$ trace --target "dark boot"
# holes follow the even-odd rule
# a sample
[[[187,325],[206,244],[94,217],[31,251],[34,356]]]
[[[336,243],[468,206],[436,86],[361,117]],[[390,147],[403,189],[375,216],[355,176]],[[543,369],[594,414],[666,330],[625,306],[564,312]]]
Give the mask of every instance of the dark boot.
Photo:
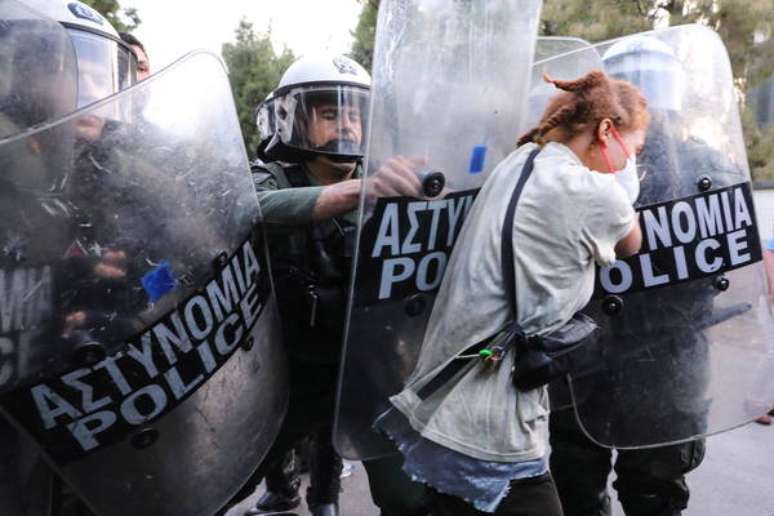
[[[326,504],[320,504],[310,507],[310,511],[312,516],[339,516],[338,505],[333,503]]]
[[[301,481],[297,471],[294,453],[290,452],[284,455],[283,461],[266,472],[266,492],[259,498],[254,508],[246,512],[245,516],[260,515],[277,515],[293,509],[299,506],[301,502],[299,492]]]
[[[266,491],[259,499],[256,503],[255,507],[245,512],[245,516],[270,515],[277,515],[285,513],[299,506],[301,501],[297,491],[285,492],[280,492]]]

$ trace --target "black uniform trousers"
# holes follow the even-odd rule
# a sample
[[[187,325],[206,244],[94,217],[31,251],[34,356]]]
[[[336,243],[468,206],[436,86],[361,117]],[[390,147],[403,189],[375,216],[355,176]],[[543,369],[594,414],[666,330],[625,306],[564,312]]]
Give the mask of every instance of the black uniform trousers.
[[[634,450],[619,450],[615,464],[617,478],[613,485],[627,516],[679,516],[688,505],[689,491],[684,475],[698,467],[704,458],[705,440],[697,440],[680,444],[654,448]],[[596,445],[584,435],[576,420],[573,410],[561,410],[550,413],[550,437],[552,452],[550,463],[564,511],[565,516],[611,516],[610,498],[607,489],[608,477],[612,469],[612,450]]]
[[[280,466],[288,453],[305,438],[312,435],[317,436],[317,446],[327,446],[327,454],[322,450],[317,450],[312,455],[316,458],[310,467],[315,470],[312,474],[316,480],[314,488],[307,496],[307,504],[336,503],[340,488],[341,461],[337,457],[333,448],[331,435],[334,413],[338,368],[336,364],[329,364],[306,361],[290,357],[290,390],[288,410],[276,440],[258,468],[232,500],[232,505],[251,495],[257,486],[266,476],[268,472]],[[326,454],[330,460],[324,460]]]

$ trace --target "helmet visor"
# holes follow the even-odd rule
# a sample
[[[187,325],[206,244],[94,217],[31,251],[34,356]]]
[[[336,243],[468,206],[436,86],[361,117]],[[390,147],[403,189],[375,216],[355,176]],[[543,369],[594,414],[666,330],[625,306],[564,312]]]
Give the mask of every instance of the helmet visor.
[[[34,128],[53,121],[75,110],[76,98],[77,70],[75,53],[70,37],[60,23],[43,16],[19,2],[4,0],[0,2],[0,184],[7,195],[17,189],[32,189],[45,192],[54,190],[64,181],[62,169],[66,169],[71,158],[72,140],[64,127],[40,132],[22,138]]]
[[[258,105],[255,111],[256,125],[259,137],[261,141],[270,139],[276,131],[276,122],[275,118],[276,114],[275,103],[275,98],[268,98]]]
[[[129,48],[113,40],[94,34],[78,30],[69,30],[74,45],[78,61],[78,107],[82,107],[103,99],[129,86],[136,81],[136,59]]]
[[[59,23],[41,16],[16,2],[0,2],[0,84],[0,138],[5,138],[34,126],[59,117],[75,109],[76,79],[77,75],[75,53],[67,33]]]
[[[274,120],[280,140],[287,146],[296,149],[333,157],[358,159],[363,157],[365,148],[369,99],[368,90],[362,87],[340,86],[310,86],[294,88],[274,102],[275,115]]]
[[[674,57],[662,53],[650,52],[635,53],[631,52],[607,59],[604,64],[606,72],[616,78],[626,80],[634,84],[645,96],[651,109],[670,111],[680,111],[682,107],[685,82],[684,72]]]

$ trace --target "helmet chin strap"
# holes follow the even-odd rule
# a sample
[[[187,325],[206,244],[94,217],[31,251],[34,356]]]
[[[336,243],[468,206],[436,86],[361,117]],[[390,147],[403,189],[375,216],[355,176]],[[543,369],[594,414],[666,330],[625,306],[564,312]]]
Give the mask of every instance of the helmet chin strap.
[[[333,162],[340,163],[350,163],[357,164],[363,159],[349,156],[331,155],[322,155]]]
[[[356,147],[359,148],[360,144],[351,140],[341,139],[337,138],[329,141],[323,145],[317,146],[314,150],[331,161],[338,163],[358,163],[362,158],[355,156]],[[340,154],[341,150],[348,147],[352,154]]]
[[[357,161],[353,160],[348,161],[332,160],[333,156],[318,154],[311,160],[306,162],[306,166],[311,174],[316,177],[321,184],[328,184],[341,181],[348,178],[356,168]]]

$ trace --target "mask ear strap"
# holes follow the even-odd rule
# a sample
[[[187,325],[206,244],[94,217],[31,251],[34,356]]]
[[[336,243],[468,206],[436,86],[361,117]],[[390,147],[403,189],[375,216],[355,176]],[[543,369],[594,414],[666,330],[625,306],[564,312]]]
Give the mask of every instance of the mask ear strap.
[[[633,153],[631,153],[628,147],[620,134],[614,124],[611,127],[611,131],[614,137],[622,147],[625,153],[626,153],[627,159],[632,157]]]
[[[611,160],[607,151],[607,145],[605,141],[600,141],[599,145],[601,153],[610,173],[614,173],[616,172],[614,168]]]

